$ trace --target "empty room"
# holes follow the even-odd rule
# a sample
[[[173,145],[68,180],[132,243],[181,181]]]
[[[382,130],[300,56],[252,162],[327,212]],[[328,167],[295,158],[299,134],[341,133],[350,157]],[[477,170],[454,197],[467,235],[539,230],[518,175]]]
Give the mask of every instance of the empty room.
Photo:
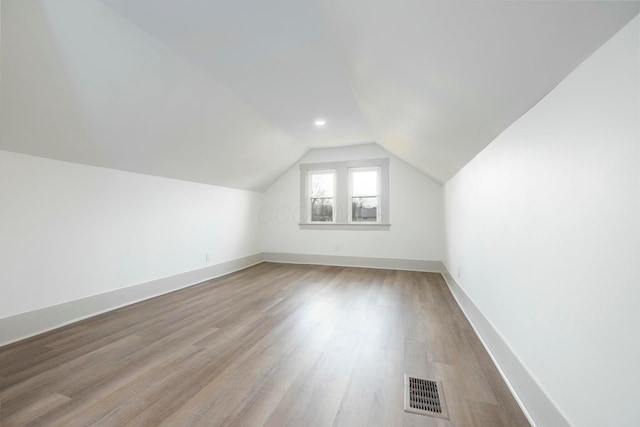
[[[0,0],[0,426],[215,426],[638,427],[640,422],[640,1],[348,0],[259,1],[155,0]]]

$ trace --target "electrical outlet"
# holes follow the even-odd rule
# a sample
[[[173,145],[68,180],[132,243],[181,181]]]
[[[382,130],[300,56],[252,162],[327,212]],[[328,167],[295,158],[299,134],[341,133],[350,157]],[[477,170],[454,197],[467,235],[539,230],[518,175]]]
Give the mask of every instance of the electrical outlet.
[[[461,276],[461,268],[459,265],[457,268],[457,275],[459,279]]]
[[[339,252],[340,250],[340,245],[334,245],[333,249],[335,253],[336,252]]]
[[[206,252],[205,257],[206,262],[211,262],[211,257],[212,259],[211,253],[207,253]]]

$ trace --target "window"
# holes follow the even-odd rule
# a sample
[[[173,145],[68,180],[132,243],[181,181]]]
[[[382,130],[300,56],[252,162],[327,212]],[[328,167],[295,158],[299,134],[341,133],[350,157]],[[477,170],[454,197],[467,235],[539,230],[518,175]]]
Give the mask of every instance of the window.
[[[301,205],[300,226],[304,229],[388,229],[389,225],[388,165],[390,159],[370,159],[354,161],[312,164],[300,164],[301,190]]]
[[[379,179],[379,167],[371,168],[350,168],[349,171],[349,217],[351,222],[378,222]]]
[[[309,184],[308,194],[309,194],[307,211],[309,215],[308,222],[335,222],[335,201],[334,197],[335,191],[335,171],[310,171],[307,181]]]

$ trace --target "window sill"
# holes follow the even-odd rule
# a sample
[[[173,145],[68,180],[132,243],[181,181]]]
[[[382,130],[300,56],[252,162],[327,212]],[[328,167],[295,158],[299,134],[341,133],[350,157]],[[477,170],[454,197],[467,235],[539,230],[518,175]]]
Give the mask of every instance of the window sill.
[[[368,224],[346,223],[300,223],[299,226],[301,230],[341,230],[374,231],[389,231],[391,224],[372,223]]]

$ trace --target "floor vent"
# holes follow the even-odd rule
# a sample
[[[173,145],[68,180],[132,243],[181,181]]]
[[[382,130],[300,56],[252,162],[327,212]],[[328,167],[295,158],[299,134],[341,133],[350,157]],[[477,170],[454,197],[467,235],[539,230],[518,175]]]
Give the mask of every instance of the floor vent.
[[[408,412],[435,417],[447,419],[449,418],[444,397],[442,385],[441,381],[435,381],[412,377],[405,375],[404,382],[404,410]]]

